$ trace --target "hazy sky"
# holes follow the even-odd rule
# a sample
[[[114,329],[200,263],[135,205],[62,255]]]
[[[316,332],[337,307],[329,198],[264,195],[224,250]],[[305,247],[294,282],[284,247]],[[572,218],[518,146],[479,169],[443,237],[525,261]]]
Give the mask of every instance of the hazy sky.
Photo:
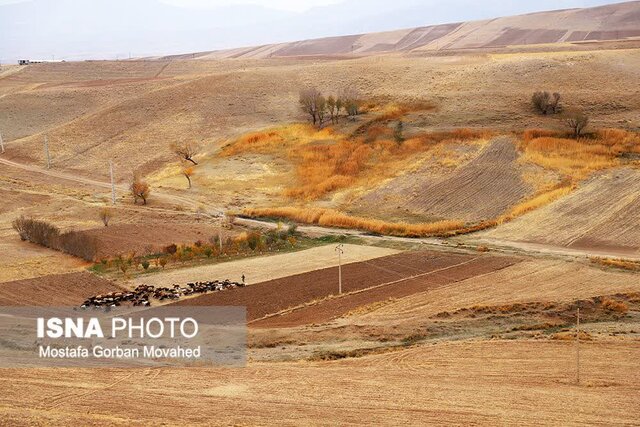
[[[383,31],[445,23],[484,19],[555,9],[589,7],[616,2],[609,0],[341,0],[0,0],[0,63],[13,62],[20,58],[41,59],[109,59],[197,52],[323,37]]]
[[[164,3],[172,4],[178,6],[200,8],[213,8],[221,6],[244,4],[253,4],[276,9],[300,12],[305,11],[313,7],[340,3],[342,0],[259,0],[160,0]]]

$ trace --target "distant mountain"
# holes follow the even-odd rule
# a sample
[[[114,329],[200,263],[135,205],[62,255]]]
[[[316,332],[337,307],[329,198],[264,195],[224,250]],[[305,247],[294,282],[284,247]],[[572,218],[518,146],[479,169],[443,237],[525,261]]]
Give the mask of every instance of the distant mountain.
[[[592,32],[585,37],[596,37],[592,31],[636,31],[640,19],[637,14],[638,1],[609,6],[614,15],[602,16],[599,12],[571,13],[566,15],[571,22],[565,23],[560,20],[544,22],[536,16],[531,24],[525,18],[509,23],[515,18],[501,18],[482,29],[473,30],[471,36],[456,41],[447,39],[447,35],[462,35],[460,31],[474,28],[475,23],[466,24],[462,27],[449,25],[423,27],[427,25],[475,20],[545,9],[603,4],[608,0],[540,0],[536,1],[472,0],[350,0],[301,12],[292,12],[251,5],[241,5],[201,9],[179,7],[156,0],[30,0],[17,3],[0,5],[0,62],[14,62],[19,58],[46,59],[54,57],[58,59],[115,58],[149,56],[259,45],[320,37],[370,33],[401,28],[419,28],[409,36],[410,30],[395,31],[388,36],[371,34],[367,36],[283,45],[280,50],[246,51],[245,55],[278,55],[349,52],[352,48],[359,53],[413,48],[435,42],[440,46],[446,42],[458,46],[469,46],[475,43],[498,43],[519,39],[526,43],[563,38],[569,30]],[[537,30],[532,33],[517,33],[516,29]],[[563,32],[563,37],[557,37],[551,31]],[[579,33],[569,37],[579,38]]]
[[[502,47],[513,45],[526,45],[548,43],[612,40],[640,38],[640,1],[635,1],[588,8],[559,10],[476,21],[458,22],[384,32],[332,37],[209,52],[199,54],[198,58],[253,58],[299,56],[361,54],[372,54],[386,52],[412,52],[426,50],[445,50]],[[465,0],[450,0],[448,4],[465,3]]]

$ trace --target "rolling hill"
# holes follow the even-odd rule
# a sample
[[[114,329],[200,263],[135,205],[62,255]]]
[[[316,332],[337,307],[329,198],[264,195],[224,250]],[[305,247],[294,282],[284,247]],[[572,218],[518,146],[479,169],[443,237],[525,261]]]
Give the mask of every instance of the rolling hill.
[[[200,59],[223,58],[256,58],[328,55],[367,55],[392,52],[413,53],[433,51],[487,48],[499,48],[514,45],[527,45],[557,43],[573,43],[640,38],[640,2],[634,1],[590,8],[561,10],[475,21],[443,24],[384,32],[332,37],[201,53],[191,56]]]

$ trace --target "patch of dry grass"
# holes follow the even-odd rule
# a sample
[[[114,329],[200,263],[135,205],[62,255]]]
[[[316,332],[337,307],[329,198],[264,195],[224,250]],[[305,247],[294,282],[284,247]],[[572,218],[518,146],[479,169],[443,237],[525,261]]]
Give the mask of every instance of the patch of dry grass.
[[[619,129],[602,129],[587,137],[576,140],[563,137],[561,132],[536,129],[530,129],[524,132],[521,147],[523,151],[522,161],[534,163],[546,169],[555,171],[576,182],[587,177],[593,172],[618,166],[621,162],[620,157],[626,153],[640,153],[640,134]]]
[[[268,154],[285,158],[295,166],[296,181],[283,191],[285,196],[299,200],[316,200],[336,191],[352,187],[364,179],[369,186],[388,178],[414,160],[416,154],[442,149],[445,144],[488,139],[494,133],[484,130],[457,129],[452,131],[428,133],[413,136],[400,143],[392,140],[393,130],[387,126],[389,120],[402,117],[409,112],[433,107],[421,104],[389,104],[380,108],[375,117],[364,124],[351,136],[341,133],[334,128],[328,127],[320,130],[308,124],[291,124],[247,134],[230,143],[222,149],[222,155],[229,157],[247,153]],[[446,156],[445,166],[454,167],[459,163],[460,159]]]
[[[300,222],[322,226],[355,229],[380,234],[411,237],[428,236],[444,236],[462,229],[465,225],[463,221],[448,220],[429,223],[413,224],[402,222],[391,222],[348,215],[332,209],[314,208],[284,207],[280,208],[256,208],[246,209],[243,214],[254,217],[284,218]]]
[[[608,258],[592,257],[590,262],[597,264],[608,267],[616,268],[631,271],[640,271],[640,262],[631,260],[620,259],[614,258]]]
[[[501,223],[509,221],[516,217],[520,216],[544,206],[570,193],[576,186],[571,185],[564,185],[552,190],[537,195],[516,205],[506,214],[501,217],[497,222]]]

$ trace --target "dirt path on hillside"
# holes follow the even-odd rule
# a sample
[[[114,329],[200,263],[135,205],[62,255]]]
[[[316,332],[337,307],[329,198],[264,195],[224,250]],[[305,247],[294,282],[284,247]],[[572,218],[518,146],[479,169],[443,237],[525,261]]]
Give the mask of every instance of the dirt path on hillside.
[[[632,259],[640,259],[632,254],[622,254],[614,248],[599,248],[593,253],[587,249],[581,250],[550,244],[526,245],[515,245],[510,241],[491,240],[496,249],[511,253],[520,253],[546,255],[568,258],[579,258],[588,257],[592,255],[617,258],[623,256]],[[373,236],[358,230],[305,225],[299,225],[298,231],[311,235],[347,235],[356,236],[375,241],[391,241],[411,243],[419,243],[427,245],[445,247],[449,245],[446,239],[432,238],[407,238],[388,236]],[[102,188],[111,189],[110,183],[90,179],[63,172],[43,169],[37,166],[24,164],[9,160],[0,157],[0,164],[40,174],[87,185],[91,185]],[[222,210],[216,206],[207,205],[189,198],[173,194],[165,193],[155,188],[153,195],[167,202],[189,207],[194,211],[192,215],[196,215],[195,210],[203,206],[208,216],[212,218],[220,217]],[[269,228],[274,228],[278,225],[274,222],[245,218],[237,218],[235,223],[252,227]],[[120,184],[115,187],[120,191],[128,192],[127,186]],[[473,238],[468,240],[473,242]]]

